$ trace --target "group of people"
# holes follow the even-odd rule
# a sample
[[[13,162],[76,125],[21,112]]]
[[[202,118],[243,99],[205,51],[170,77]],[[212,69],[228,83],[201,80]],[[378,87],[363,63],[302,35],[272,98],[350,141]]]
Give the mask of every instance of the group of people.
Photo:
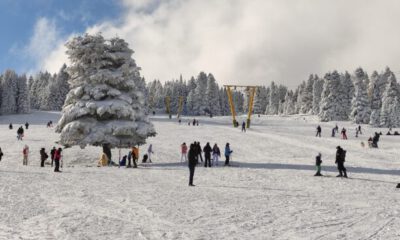
[[[379,133],[375,132],[374,137],[370,137],[368,140],[368,146],[371,148],[378,148],[378,143],[380,139],[380,135],[382,135],[382,133]]]
[[[341,131],[341,135],[342,139],[347,140],[347,129],[343,127]],[[337,125],[333,128],[332,129],[331,133],[331,137],[336,137],[334,136],[338,133],[339,129],[338,125],[336,124]],[[316,137],[321,137],[322,128],[319,124],[316,129],[317,130],[316,135]],[[361,126],[359,125],[356,129],[356,135],[354,136],[358,137],[358,134],[362,134]]]
[[[196,186],[193,184],[193,180],[195,168],[200,162],[199,161],[203,162],[202,152],[204,152],[204,167],[210,167],[219,165],[219,159],[221,156],[221,152],[216,142],[212,148],[208,141],[202,150],[200,143],[196,141],[189,145],[189,149],[185,142],[181,146],[181,162],[186,161],[188,162],[189,172],[189,186]],[[225,149],[225,166],[229,166],[230,157],[233,151],[230,148],[230,144],[226,142]]]
[[[199,121],[194,118],[191,122],[189,119],[188,124],[189,127],[192,123],[192,126],[199,126]],[[180,124],[180,120],[179,118],[179,122]]]
[[[336,155],[335,164],[337,164],[337,168],[339,173],[340,174],[336,176],[339,177],[343,177],[347,178],[347,171],[345,167],[344,168],[344,164],[346,156],[346,150],[339,146],[337,146],[336,149]],[[316,167],[317,171],[314,176],[323,176],[321,173],[322,158],[322,154],[321,153],[318,153],[317,157],[316,155]]]
[[[119,167],[133,168],[137,168],[137,164],[139,160],[139,147],[137,146],[133,146],[128,152],[128,154],[124,155],[120,160],[119,158],[118,164],[115,164],[112,160],[111,156],[111,152],[109,148],[104,148],[103,146],[103,152],[100,158],[98,165],[99,166],[117,165]],[[142,159],[142,163],[148,163],[146,162],[152,163],[152,155],[154,154],[153,150],[153,146],[154,145],[150,144],[147,150],[147,153],[144,154]]]
[[[17,140],[23,140],[24,134],[24,130],[22,124],[17,130]],[[25,129],[28,129],[29,128],[29,124],[27,121],[25,124]],[[11,130],[13,129],[13,125],[11,122],[9,125],[9,129]]]
[[[51,162],[50,164],[52,168],[54,162],[55,166],[54,172],[61,172],[60,169],[60,164],[61,158],[62,148],[55,149],[57,148],[53,146],[53,147],[50,152]],[[23,165],[26,166],[28,165],[28,161],[30,153],[29,147],[28,145],[24,145],[22,152],[23,156]],[[40,156],[40,167],[44,167],[45,166],[45,162],[49,157],[47,153],[46,152],[45,148],[41,148],[39,152]],[[1,155],[2,157],[2,153],[0,148]]]

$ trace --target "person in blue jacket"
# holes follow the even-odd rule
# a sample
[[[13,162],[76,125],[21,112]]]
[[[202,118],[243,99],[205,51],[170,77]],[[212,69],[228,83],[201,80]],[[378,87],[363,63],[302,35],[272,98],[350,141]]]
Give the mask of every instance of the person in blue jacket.
[[[228,166],[229,165],[230,155],[231,155],[233,151],[231,150],[230,149],[230,144],[228,143],[226,143],[225,150],[225,158],[226,158],[225,162],[225,166]]]

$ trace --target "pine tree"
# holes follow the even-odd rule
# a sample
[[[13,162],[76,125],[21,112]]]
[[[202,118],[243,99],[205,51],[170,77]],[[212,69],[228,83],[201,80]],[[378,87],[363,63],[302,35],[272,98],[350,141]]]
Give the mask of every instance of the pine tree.
[[[221,113],[221,109],[219,101],[218,90],[219,88],[213,75],[210,73],[208,76],[207,86],[206,93],[206,109],[210,116],[216,115],[220,115]]]
[[[331,73],[327,73],[324,78],[324,83],[323,90],[321,96],[321,103],[319,116],[322,121],[326,121],[339,120],[342,118],[338,115],[340,112],[340,105],[339,95],[338,91],[340,87],[340,76],[336,70]]]
[[[388,77],[387,85],[386,89],[383,95],[381,112],[380,117],[380,127],[399,127],[400,125],[399,116],[400,112],[398,110],[399,102],[398,104],[399,92],[399,86],[393,73]]]
[[[321,96],[323,89],[324,80],[323,79],[319,79],[317,75],[314,75],[313,93],[312,112],[313,114],[318,115],[320,110],[320,106]]]
[[[1,112],[4,114],[10,114],[17,113],[17,101],[16,103],[17,95],[17,85],[18,77],[16,73],[12,70],[6,70],[3,76],[2,81],[1,103]]]
[[[354,83],[355,88],[354,97],[352,101],[352,110],[350,114],[350,119],[354,122],[358,124],[362,123],[369,124],[371,111],[370,107],[370,103],[368,97],[367,89],[368,79],[368,75],[364,72],[362,68],[355,69],[354,78]]]
[[[107,41],[100,35],[90,35],[86,34],[73,39],[66,44],[68,54],[71,64],[67,69],[70,76],[69,81],[71,89],[67,96],[63,110],[63,114],[55,130],[60,133],[60,144],[67,146],[78,145],[83,148],[87,145],[114,147],[128,147],[144,144],[147,137],[155,135],[155,131],[144,112],[144,97],[139,88],[140,80],[139,68],[131,57],[133,53],[124,40],[116,38]]]
[[[334,120],[348,120],[351,110],[351,103],[353,98],[354,92],[354,86],[352,82],[350,74],[346,71],[345,74],[341,74],[340,77],[340,85],[338,90],[337,91],[339,96],[338,99],[340,103],[339,104],[337,110],[338,112],[337,117],[338,118]]]
[[[28,92],[27,80],[26,75],[21,75],[23,76],[19,76],[17,80],[17,92],[16,97],[17,113],[29,113],[30,111],[29,90]]]
[[[266,110],[266,114],[269,115],[274,115],[278,114],[279,104],[280,100],[279,97],[279,93],[278,88],[274,82],[272,81],[270,86],[270,90],[269,103]]]
[[[303,93],[302,91],[301,100],[299,112],[305,114],[312,113],[313,94],[314,76],[311,74],[305,86]]]

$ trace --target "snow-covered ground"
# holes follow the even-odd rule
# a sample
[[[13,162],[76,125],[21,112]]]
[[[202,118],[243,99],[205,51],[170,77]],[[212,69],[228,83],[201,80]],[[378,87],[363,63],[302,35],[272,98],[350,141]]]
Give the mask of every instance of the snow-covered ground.
[[[83,150],[76,147],[65,149],[63,173],[58,174],[53,172],[47,164],[45,168],[39,168],[39,147],[51,148],[58,137],[53,128],[45,128],[48,120],[58,121],[59,112],[38,112],[28,115],[0,116],[0,146],[5,154],[0,164],[0,239],[330,239],[400,239],[400,191],[394,187],[400,180],[400,137],[382,135],[379,149],[362,148],[360,143],[368,138],[376,130],[363,125],[364,133],[358,138],[354,137],[355,125],[347,122],[338,122],[339,127],[347,126],[349,141],[329,137],[335,123],[322,123],[322,138],[315,138],[316,119],[310,116],[268,117],[254,118],[252,128],[245,133],[231,127],[229,117],[200,118],[200,127],[188,126],[185,118],[180,126],[175,119],[169,120],[164,115],[151,118],[159,135],[148,140],[156,152],[152,164],[134,169],[111,167],[97,168],[96,164],[101,148],[89,147]],[[179,145],[183,142],[189,143],[195,140],[200,141],[202,145],[217,142],[222,150],[226,142],[230,142],[233,152],[233,167],[196,168],[194,183],[197,187],[188,187],[188,168],[179,162]],[[339,144],[347,151],[346,165],[350,179],[336,178],[337,172],[334,164],[335,148]],[[322,153],[324,177],[315,177],[314,159],[318,152]],[[31,123],[22,142],[16,140],[16,127],[26,121]],[[22,146],[28,144],[32,154],[29,160],[29,166],[22,166]],[[10,121],[15,125],[12,131],[7,128]],[[118,150],[113,150],[113,157],[118,159]],[[147,146],[141,148],[142,156]]]

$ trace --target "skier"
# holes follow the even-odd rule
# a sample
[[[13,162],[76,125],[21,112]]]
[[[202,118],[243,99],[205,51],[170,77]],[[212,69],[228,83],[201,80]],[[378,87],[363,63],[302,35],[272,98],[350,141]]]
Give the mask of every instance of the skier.
[[[139,157],[139,148],[135,146],[133,147],[132,148],[132,156],[133,168],[137,168],[137,164],[136,161],[138,161]]]
[[[359,125],[358,128],[358,133],[361,134],[362,134],[361,127],[361,125]]]
[[[4,154],[3,153],[0,147],[0,161],[1,161]]]
[[[342,139],[347,140],[346,130],[343,126],[341,133],[342,135]]]
[[[195,126],[196,122],[195,118],[194,120],[193,118],[193,126]]]
[[[320,125],[318,125],[317,130],[316,138],[317,136],[321,137],[321,133],[322,129],[321,129]]]
[[[56,150],[56,149],[54,145],[52,149],[50,152],[51,156],[50,154],[51,158],[51,167],[53,167],[54,158]]]
[[[27,121],[25,124],[25,128],[28,129],[29,125],[29,123]]]
[[[197,152],[196,148],[194,144],[191,144],[190,147],[188,156],[189,158],[188,165],[190,174],[189,179],[189,186],[196,186],[193,183],[193,181],[194,173],[197,162],[196,155],[197,157]]]
[[[380,133],[379,135],[376,131],[375,134],[373,138],[372,139],[372,147],[374,148],[378,148],[378,144],[380,137]]]
[[[152,144],[150,144],[147,150],[148,159],[150,163],[152,163],[151,159],[151,155],[154,153],[152,149]]]
[[[61,158],[62,148],[58,148],[55,153],[54,158],[55,167],[54,172],[62,172],[58,169],[60,168],[60,164]]]
[[[185,142],[181,145],[181,162],[182,162],[184,158],[186,162],[187,160],[187,146]]]
[[[48,158],[48,154],[45,152],[45,148],[41,148],[40,153],[41,165],[39,166],[44,167],[44,163],[47,158]]]
[[[228,143],[226,143],[225,150],[225,156],[226,160],[225,161],[225,166],[229,166],[230,164],[229,165],[230,155],[231,155],[233,151],[231,150],[230,149],[230,144]]]
[[[220,150],[216,143],[215,143],[213,147],[212,153],[213,155],[213,164],[214,166],[218,166],[218,159],[220,156]]]
[[[202,152],[202,148],[200,142],[197,142],[197,148],[198,156],[200,156],[201,163],[202,161],[203,163]]]
[[[203,149],[203,150],[205,157],[205,163],[204,167],[207,167],[207,163],[208,163],[208,167],[211,167],[211,155],[212,149],[208,141],[206,145]]]
[[[336,157],[336,161],[334,162],[338,165],[337,166],[339,173],[340,174],[336,176],[338,177],[343,177],[347,178],[347,174],[346,169],[344,166],[345,159],[346,153],[346,151],[339,146],[337,146]]]
[[[13,126],[11,122],[9,125],[9,128],[10,130],[13,129]]]
[[[324,176],[321,173],[321,169],[322,157],[321,153],[317,153],[319,154],[316,157],[316,165],[317,171],[315,175],[313,176]]]
[[[29,152],[29,148],[26,144],[23,149],[23,165],[28,165],[28,158]]]
[[[246,132],[246,126],[244,120],[242,123],[242,130],[240,131],[245,132]]]
[[[335,137],[335,131],[336,133],[335,128],[333,128],[332,131],[332,135],[330,136]]]

